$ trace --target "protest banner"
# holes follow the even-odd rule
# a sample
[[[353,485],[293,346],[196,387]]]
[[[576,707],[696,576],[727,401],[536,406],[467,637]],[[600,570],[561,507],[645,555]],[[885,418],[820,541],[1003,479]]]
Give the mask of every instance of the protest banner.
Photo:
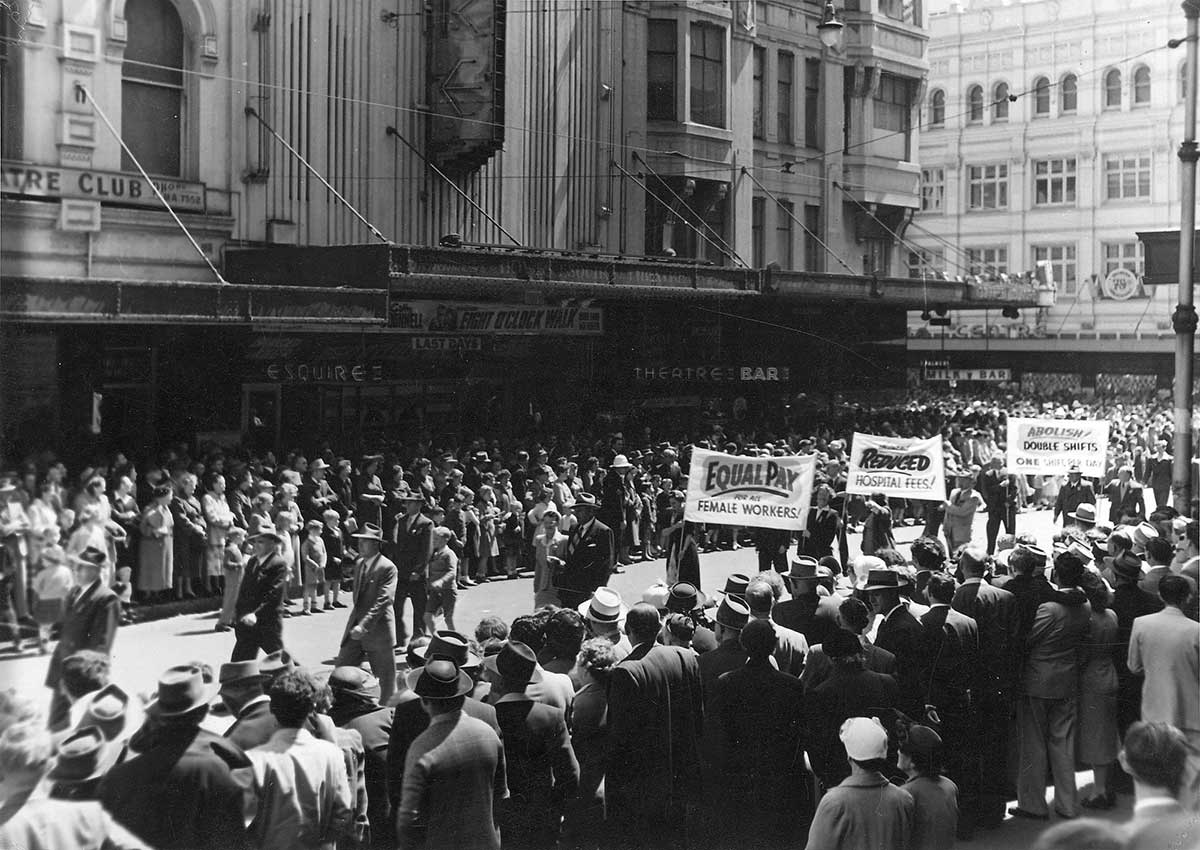
[[[742,457],[694,448],[692,453],[684,518],[689,521],[791,530],[805,529],[813,488],[815,456]]]
[[[1032,419],[1010,418],[1007,424],[1007,461],[1010,472],[1018,474],[1065,474],[1073,464],[1078,464],[1083,475],[1090,477],[1101,477],[1105,473],[1106,455],[1109,439],[1109,421],[1049,419]]]
[[[946,497],[943,445],[941,435],[929,439],[909,438],[897,438],[854,432],[846,488],[847,493],[867,495],[878,492],[890,496],[924,500],[943,501]]]

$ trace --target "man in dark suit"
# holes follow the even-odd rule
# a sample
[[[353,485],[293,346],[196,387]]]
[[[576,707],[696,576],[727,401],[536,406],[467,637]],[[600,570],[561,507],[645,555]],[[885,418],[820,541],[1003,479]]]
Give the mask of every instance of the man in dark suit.
[[[492,674],[493,703],[505,751],[509,797],[500,806],[500,825],[505,844],[532,850],[552,850],[557,844],[565,803],[574,797],[579,787],[579,764],[573,751],[564,713],[561,709],[532,700],[526,693],[527,686],[541,677],[534,651],[521,642],[509,640],[496,655],[485,659],[485,665]]]
[[[1007,534],[1016,534],[1016,511],[1019,485],[1015,475],[1009,473],[1005,466],[1005,457],[1001,452],[992,457],[989,467],[981,476],[979,488],[987,510],[986,531],[987,549],[988,555],[993,553],[1000,528],[1002,524]]]
[[[270,709],[270,700],[264,691],[264,684],[258,661],[252,660],[232,662],[221,665],[218,676],[220,699],[235,721],[223,735],[244,751],[266,743],[280,727]]]
[[[408,631],[403,617],[405,599],[411,599],[413,610],[412,638],[423,636],[425,631],[424,618],[426,606],[426,583],[428,562],[432,551],[433,522],[420,512],[424,502],[419,492],[405,492],[398,496],[404,507],[404,513],[396,517],[387,553],[396,570],[397,578],[394,594],[394,611],[395,647],[404,646],[408,643]]]
[[[397,585],[397,567],[381,553],[383,538],[381,528],[367,522],[356,535],[360,556],[354,567],[353,604],[343,635],[336,666],[358,666],[365,655],[380,683],[382,701],[387,703],[395,689],[395,670],[394,649],[396,638],[393,603]]]
[[[883,617],[876,634],[874,644],[895,654],[899,689],[899,708],[915,720],[923,716],[924,683],[920,680],[925,664],[924,654],[925,648],[924,631],[919,621],[911,614],[901,598],[900,588],[908,583],[907,577],[894,569],[871,569],[864,588],[873,611]],[[837,738],[835,727],[833,737]]]
[[[324,510],[338,502],[338,497],[326,479],[328,464],[318,456],[309,467],[308,476],[300,486],[297,501],[305,521],[321,520]]]
[[[866,635],[871,623],[872,613],[864,602],[854,597],[843,598],[839,596],[834,598],[840,600],[836,628],[846,629],[858,635],[864,654],[864,666],[865,670],[896,677],[896,658],[894,654],[873,644]],[[800,680],[807,693],[832,676],[833,663],[825,652],[822,643],[810,647]]]
[[[1163,607],[1162,600],[1140,588],[1142,561],[1131,552],[1125,551],[1115,557],[1111,566],[1115,586],[1110,607],[1117,616],[1118,626],[1117,638],[1119,646],[1114,647],[1113,655],[1117,672],[1118,690],[1117,716],[1118,730],[1123,737],[1128,728],[1141,717],[1141,706],[1143,677],[1130,671],[1128,667],[1128,650],[1134,621],[1138,618],[1159,612]]]
[[[1157,440],[1153,454],[1147,461],[1147,474],[1144,480],[1151,488],[1155,498],[1155,507],[1171,506],[1171,488],[1173,477],[1173,458],[1167,451],[1168,444],[1166,440]]]
[[[703,696],[697,657],[690,649],[656,644],[661,625],[657,609],[647,603],[638,603],[627,613],[625,629],[634,650],[612,670],[609,687],[609,732],[613,744],[606,780],[609,817],[616,845],[672,847],[689,845],[688,826],[697,822],[691,810],[701,798],[698,744],[703,728]]]
[[[1109,521],[1113,526],[1125,524],[1134,525],[1145,520],[1145,506],[1142,487],[1132,481],[1133,471],[1131,466],[1122,466],[1118,471],[1118,479],[1107,486],[1105,494],[1110,501],[1109,514]]]
[[[716,612],[714,631],[717,647],[699,655],[698,662],[705,699],[706,717],[716,695],[716,682],[721,675],[744,665],[748,657],[740,642],[740,633],[749,620],[750,610],[742,599],[725,595]]]
[[[771,661],[777,639],[773,625],[767,620],[751,620],[741,632],[740,642],[749,659],[746,664],[721,676],[717,683],[719,715],[707,718],[706,724],[719,724],[724,753],[718,809],[724,810],[717,826],[724,826],[730,847],[746,824],[755,824],[755,839],[768,846],[794,846],[813,804],[807,799],[804,757],[804,688],[796,678],[774,669]]]
[[[789,572],[785,577],[789,584],[792,598],[778,603],[772,609],[771,618],[776,623],[797,632],[802,633],[810,646],[821,642],[838,626],[837,607],[841,598],[833,596],[834,576],[832,570],[819,564],[816,558],[808,555],[799,555],[793,561]],[[824,585],[831,595],[823,597],[818,594],[818,589]]]
[[[365,758],[364,769],[368,805],[367,812],[371,838],[370,846],[377,848],[389,848],[394,846],[394,833],[387,784],[387,757],[393,714],[392,709],[384,707],[379,702],[380,682],[358,666],[339,666],[330,673],[329,685],[333,695],[333,704],[329,711],[330,718],[338,728],[356,731],[361,738]]]
[[[580,493],[573,510],[579,522],[569,535],[563,555],[561,568],[554,577],[555,585],[563,607],[576,608],[589,600],[596,588],[606,585],[614,564],[614,542],[612,529],[595,518],[598,505],[595,497],[589,493]]]
[[[259,650],[269,654],[282,649],[282,614],[286,600],[287,578],[289,566],[279,552],[282,537],[271,523],[262,523],[256,533],[247,538],[252,548],[252,556],[246,565],[235,605],[235,644],[230,661],[242,661],[256,658]]]
[[[1091,481],[1082,479],[1081,470],[1077,463],[1069,466],[1068,475],[1068,481],[1061,486],[1054,508],[1053,518],[1056,522],[1061,515],[1070,519],[1069,515],[1075,513],[1081,504],[1087,504],[1094,505],[1096,501],[1095,493]]]
[[[77,584],[68,594],[60,638],[51,658],[45,683],[53,692],[49,721],[49,730],[56,731],[64,730],[69,722],[71,700],[60,688],[63,660],[80,650],[90,650],[106,655],[110,655],[121,615],[120,601],[116,594],[101,581],[101,574],[107,562],[107,554],[90,545],[73,560]]]

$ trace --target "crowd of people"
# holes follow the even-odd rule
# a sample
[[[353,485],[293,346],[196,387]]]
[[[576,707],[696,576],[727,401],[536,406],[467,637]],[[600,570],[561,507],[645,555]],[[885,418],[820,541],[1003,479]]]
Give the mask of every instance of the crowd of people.
[[[49,651],[50,716],[27,694],[0,699],[0,847],[671,847],[948,848],[1012,817],[1056,823],[1038,839],[1042,848],[1200,846],[1200,641],[1198,525],[1170,505],[1170,412],[1156,404],[1073,403],[994,397],[924,399],[890,409],[841,408],[790,434],[721,429],[676,440],[551,438],[520,451],[482,440],[447,451],[428,442],[349,460],[322,446],[312,457],[169,452],[141,474],[124,455],[84,470],[73,487],[53,458],[35,459],[0,482],[5,623],[18,649],[26,639]],[[683,519],[691,447],[754,455],[817,454],[817,484],[805,532],[696,525]],[[233,656],[216,671],[199,662],[170,667],[148,696],[111,677],[107,655],[141,607],[199,594],[221,599],[216,629],[235,632]],[[847,496],[844,477],[853,431],[943,438],[951,487],[943,503]],[[1015,476],[1004,464],[1005,419],[1012,415],[1110,420],[1109,474],[1099,481]],[[528,615],[457,625],[455,600],[482,581],[533,580]],[[336,612],[346,620],[333,670],[302,666],[288,653],[286,619]],[[704,550],[754,545],[760,569],[704,590],[699,565]],[[635,559],[665,558],[664,576],[637,599],[623,599],[608,580]],[[1036,504],[1052,507],[1059,527],[1051,541],[1020,530],[1016,515]],[[1138,796],[1133,822],[1117,825],[1080,816],[1113,809],[1126,789]],[[923,525],[907,556],[896,547],[895,527]],[[1080,799],[1076,766],[1093,770],[1091,794]],[[978,511],[988,514],[984,540],[973,534]],[[861,555],[849,556],[850,534],[861,534]]]

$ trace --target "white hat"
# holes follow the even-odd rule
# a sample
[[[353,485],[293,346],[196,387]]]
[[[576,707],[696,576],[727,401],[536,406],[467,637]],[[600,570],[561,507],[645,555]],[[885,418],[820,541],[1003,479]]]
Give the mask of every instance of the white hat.
[[[592,622],[603,623],[619,623],[623,621],[628,609],[617,590],[602,585],[594,591],[590,599],[579,605],[577,609],[581,615]]]
[[[839,736],[849,758],[860,762],[886,758],[887,754],[888,736],[877,718],[851,717],[844,722],[839,731]]]

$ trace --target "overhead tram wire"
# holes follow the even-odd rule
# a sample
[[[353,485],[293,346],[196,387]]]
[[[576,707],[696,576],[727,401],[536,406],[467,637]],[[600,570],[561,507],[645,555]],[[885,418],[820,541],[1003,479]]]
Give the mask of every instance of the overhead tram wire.
[[[736,262],[740,262],[745,265],[744,261],[727,251],[711,239],[693,224],[685,219],[681,218],[679,220],[686,225],[702,239],[723,254]],[[647,182],[643,176],[641,183],[644,191],[660,204],[669,211],[671,207],[650,188]],[[614,159],[611,164],[626,177],[638,183],[638,177],[620,166]]]
[[[816,234],[811,231],[800,219],[796,217],[793,211],[784,206],[782,201],[763,185],[745,165],[741,170],[750,180],[784,211],[804,232],[810,236],[832,257],[853,276],[859,276],[854,270]]]
[[[976,262],[969,252],[955,245],[943,237],[913,221],[909,226],[918,229],[939,242],[944,246],[957,253],[967,261],[966,270],[972,274],[969,269],[974,265],[989,268],[993,274],[999,273],[998,268],[995,264]],[[961,263],[950,260],[957,268],[965,268]]]
[[[193,235],[164,196],[95,99],[90,90],[77,80],[74,85],[77,91],[81,93],[135,166],[138,171],[182,231],[196,252],[203,260],[220,284],[229,283],[218,270],[210,258],[206,255]]]
[[[394,126],[389,125],[386,129],[387,135],[393,137],[401,142],[429,168],[472,207],[483,216],[506,237],[519,247],[526,247],[518,240],[440,169],[429,160],[398,131]]]
[[[712,232],[726,249],[725,253],[746,268],[752,267],[742,259],[728,242],[710,225],[677,193],[671,187],[649,164],[644,158],[635,151],[632,156],[640,162],[661,185],[689,212],[705,227]]]

